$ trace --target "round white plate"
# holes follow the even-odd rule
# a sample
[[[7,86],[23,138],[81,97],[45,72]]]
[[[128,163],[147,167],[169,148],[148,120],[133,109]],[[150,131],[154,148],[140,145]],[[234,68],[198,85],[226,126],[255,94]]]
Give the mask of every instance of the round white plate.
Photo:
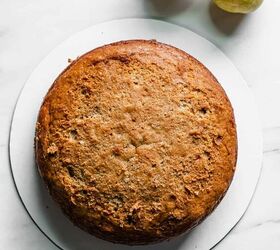
[[[16,186],[23,203],[31,217],[41,231],[54,243],[62,249],[74,249],[85,250],[92,249],[103,250],[122,249],[131,250],[132,247],[109,243],[94,237],[73,226],[51,199],[44,186],[38,174],[34,161],[33,142],[36,118],[43,98],[56,77],[68,65],[67,58],[73,59],[92,49],[105,44],[121,40],[134,39],[155,39],[161,42],[173,45],[186,51],[206,65],[214,74],[222,85],[229,97],[234,108],[238,134],[238,159],[236,172],[232,183],[225,197],[215,211],[201,224],[188,234],[176,238],[171,241],[149,246],[133,247],[133,249],[146,250],[150,249],[157,250],[209,249],[219,242],[234,226],[245,212],[255,189],[261,169],[262,149],[262,142],[261,131],[255,105],[249,89],[240,74],[229,60],[220,50],[207,40],[184,28],[168,23],[156,20],[146,19],[122,19],[98,24],[76,34],[55,48],[35,69],[26,83],[17,102],[11,127],[10,138],[10,157],[12,170]]]

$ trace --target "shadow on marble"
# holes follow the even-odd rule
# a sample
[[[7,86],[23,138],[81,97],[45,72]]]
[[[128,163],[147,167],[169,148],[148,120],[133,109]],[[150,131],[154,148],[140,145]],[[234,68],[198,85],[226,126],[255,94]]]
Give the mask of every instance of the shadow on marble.
[[[144,2],[147,13],[157,16],[165,17],[166,16],[172,16],[180,13],[184,11],[188,8],[190,4],[193,0],[148,0],[144,1]]]
[[[209,7],[209,14],[211,19],[213,23],[216,27],[218,29],[224,34],[229,36],[235,32],[245,19],[247,15],[241,14],[235,14],[226,12],[217,7],[213,2],[210,2]]]

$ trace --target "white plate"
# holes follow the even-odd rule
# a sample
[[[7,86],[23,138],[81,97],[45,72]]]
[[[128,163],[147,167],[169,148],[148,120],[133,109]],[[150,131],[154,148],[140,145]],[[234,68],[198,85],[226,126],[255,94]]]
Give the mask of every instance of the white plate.
[[[261,131],[255,105],[249,89],[240,74],[229,60],[220,50],[207,40],[184,28],[168,23],[156,20],[146,19],[122,19],[98,24],[76,34],[71,37],[55,48],[39,65],[32,73],[21,93],[16,106],[10,132],[10,159],[14,178],[19,194],[26,209],[40,230],[54,243],[62,249],[95,249],[99,250],[122,249],[129,250],[133,247],[112,244],[94,237],[73,226],[52,201],[40,179],[34,163],[33,141],[35,125],[38,111],[44,96],[56,77],[68,65],[67,58],[73,59],[86,52],[101,45],[121,40],[134,39],[153,39],[173,45],[186,51],[206,65],[214,74],[222,85],[229,97],[234,108],[238,134],[238,144],[239,142],[237,169],[232,183],[225,197],[217,208],[203,223],[198,226],[189,234],[180,236],[173,240],[155,245],[134,247],[133,249],[145,250],[152,249],[165,250],[169,249],[176,250],[209,249],[219,242],[233,227],[239,220],[246,210],[255,189],[261,169],[262,149],[262,142]]]

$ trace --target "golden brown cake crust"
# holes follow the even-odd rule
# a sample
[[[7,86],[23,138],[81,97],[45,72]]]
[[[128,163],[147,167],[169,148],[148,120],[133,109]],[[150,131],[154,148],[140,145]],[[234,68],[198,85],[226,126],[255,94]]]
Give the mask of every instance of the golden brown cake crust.
[[[132,40],[114,43],[93,50],[77,59],[57,78],[45,98],[40,110],[36,130],[36,159],[40,173],[51,194],[74,224],[94,235],[107,240],[127,244],[144,244],[158,242],[172,237],[189,230],[203,220],[217,205],[224,195],[230,184],[235,170],[237,151],[236,131],[232,107],[223,89],[211,73],[198,61],[186,53],[171,46],[154,41],[140,40]]]

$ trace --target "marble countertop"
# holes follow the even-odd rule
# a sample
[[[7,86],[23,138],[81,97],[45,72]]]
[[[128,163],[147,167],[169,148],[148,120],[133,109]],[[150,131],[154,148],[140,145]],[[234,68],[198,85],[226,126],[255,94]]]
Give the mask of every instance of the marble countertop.
[[[1,161],[0,174],[0,195],[1,199],[0,212],[0,249],[26,249],[30,250],[45,249],[56,249],[32,222],[21,203],[14,185],[9,164],[8,149],[8,141],[10,124],[16,100],[24,83],[36,65],[59,43],[72,34],[96,23],[113,19],[129,17],[142,17],[159,18],[188,28],[205,37],[214,43],[229,57],[239,70],[250,87],[256,99],[262,124],[264,141],[264,151],[263,168],[257,189],[252,201],[246,213],[238,224],[230,233],[215,249],[240,250],[280,249],[280,141],[280,115],[278,109],[280,102],[279,58],[280,54],[280,31],[278,25],[280,21],[280,0],[265,0],[261,8],[250,15],[231,15],[217,9],[206,0],[111,0],[95,1],[87,0],[77,1],[71,0],[49,1],[33,0],[24,1],[16,0],[12,1],[2,0],[0,4],[0,157]]]

